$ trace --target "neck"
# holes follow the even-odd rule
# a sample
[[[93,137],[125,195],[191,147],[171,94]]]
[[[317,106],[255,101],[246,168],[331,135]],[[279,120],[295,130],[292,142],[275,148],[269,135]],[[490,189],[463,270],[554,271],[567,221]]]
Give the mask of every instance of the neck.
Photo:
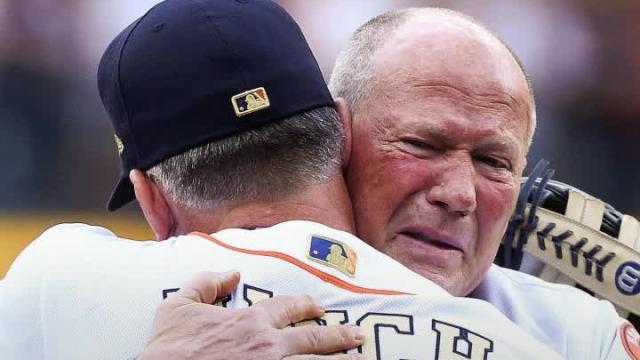
[[[309,186],[295,194],[276,199],[227,204],[207,211],[192,211],[186,210],[181,222],[184,226],[179,226],[179,233],[187,233],[193,231],[212,233],[227,228],[243,228],[250,229],[258,227],[268,227],[289,220],[305,220],[317,222],[340,230],[355,233],[355,228],[352,211],[351,204],[342,175],[338,175],[323,183]]]

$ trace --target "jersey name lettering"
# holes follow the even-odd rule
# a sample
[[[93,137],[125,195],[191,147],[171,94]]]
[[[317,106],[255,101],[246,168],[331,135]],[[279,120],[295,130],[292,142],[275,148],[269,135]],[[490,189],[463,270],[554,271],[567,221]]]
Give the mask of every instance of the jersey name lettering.
[[[484,360],[488,359],[488,354],[493,351],[493,342],[485,337],[461,327],[434,319],[432,322],[432,328],[437,334],[436,360],[460,360],[465,359],[480,360]]]
[[[435,335],[435,353],[434,360],[489,360],[489,354],[493,351],[493,341],[475,332],[466,329],[460,326],[435,319],[431,319],[431,329]],[[369,359],[382,360],[382,349],[402,348],[402,343],[397,343],[397,336],[414,336],[414,316],[403,314],[381,313],[370,312],[365,314],[354,322],[364,330],[368,341],[357,350]],[[350,323],[348,311],[331,309],[326,311],[322,317],[297,323],[291,326],[329,326]],[[250,285],[244,283],[242,293],[243,299],[247,306],[251,306],[260,301],[273,297],[273,292]],[[228,296],[223,299],[219,299],[214,305],[226,307],[232,296]],[[163,297],[167,297],[167,293],[177,291],[178,289],[163,290]],[[388,328],[383,334],[383,328]],[[415,346],[425,346],[420,343]]]

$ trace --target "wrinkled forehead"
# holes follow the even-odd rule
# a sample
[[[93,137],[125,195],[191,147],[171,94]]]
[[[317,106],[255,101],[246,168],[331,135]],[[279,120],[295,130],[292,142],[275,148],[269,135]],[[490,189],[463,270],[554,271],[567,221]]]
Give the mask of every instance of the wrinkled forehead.
[[[374,69],[377,78],[397,79],[399,75],[403,77],[417,77],[434,80],[448,80],[473,89],[487,88],[515,94],[528,92],[526,79],[516,61],[505,46],[489,32],[465,19],[430,16],[415,16],[402,25],[375,54]]]
[[[512,107],[516,117],[528,126],[531,114],[532,101],[526,78],[517,62],[506,47],[488,31],[464,18],[436,15],[418,15],[411,18],[396,31],[375,54],[373,64],[374,80],[377,91],[384,91],[389,96],[410,96],[411,84],[449,86],[470,96],[484,97],[489,96]]]

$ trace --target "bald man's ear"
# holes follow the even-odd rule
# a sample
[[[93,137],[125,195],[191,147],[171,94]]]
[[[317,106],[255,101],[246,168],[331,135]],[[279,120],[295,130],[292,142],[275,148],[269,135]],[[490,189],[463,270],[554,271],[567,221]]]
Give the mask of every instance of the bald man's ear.
[[[130,172],[129,177],[134,187],[135,195],[139,203],[145,217],[155,235],[157,240],[164,240],[172,236],[175,228],[176,220],[174,215],[164,194],[156,183],[140,170],[135,169]]]
[[[352,123],[351,110],[343,98],[337,98],[335,101],[335,107],[338,114],[342,122],[344,132],[343,155],[342,161],[343,163],[343,168],[347,168],[349,164],[351,155],[352,137],[352,129],[351,125]]]

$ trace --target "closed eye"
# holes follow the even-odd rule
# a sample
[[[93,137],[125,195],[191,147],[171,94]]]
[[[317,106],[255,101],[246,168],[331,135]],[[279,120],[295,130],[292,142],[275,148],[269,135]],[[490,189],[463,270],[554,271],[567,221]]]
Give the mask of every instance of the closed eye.
[[[424,142],[419,140],[411,139],[406,139],[405,142],[410,145],[417,148],[428,150],[435,150],[435,147],[430,144]]]
[[[507,161],[497,158],[489,156],[476,156],[476,159],[487,165],[497,169],[503,169],[511,171],[512,170],[511,166]]]

